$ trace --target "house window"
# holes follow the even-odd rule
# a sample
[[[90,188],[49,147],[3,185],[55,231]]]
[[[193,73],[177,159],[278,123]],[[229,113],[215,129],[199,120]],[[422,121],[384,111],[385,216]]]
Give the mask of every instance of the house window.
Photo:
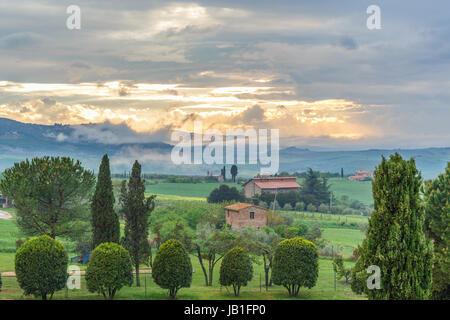
[[[254,212],[250,212],[250,219],[254,219]]]

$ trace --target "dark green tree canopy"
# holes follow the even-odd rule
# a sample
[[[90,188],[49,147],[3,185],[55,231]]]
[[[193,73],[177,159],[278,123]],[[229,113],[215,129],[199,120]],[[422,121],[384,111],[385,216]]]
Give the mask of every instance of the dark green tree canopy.
[[[243,197],[242,196],[238,190],[234,187],[230,188],[227,184],[222,184],[217,188],[212,191],[206,200],[210,203],[220,203],[226,201],[241,201]]]
[[[175,298],[179,290],[184,287],[190,287],[192,280],[192,267],[190,259],[183,245],[177,240],[171,239],[160,246],[153,263],[152,276],[156,284],[160,286],[161,288],[169,290],[169,294],[171,298]]]
[[[145,182],[141,177],[141,166],[138,161],[135,161],[129,181],[126,188],[122,185],[122,193],[120,199],[125,220],[125,226],[123,243],[124,247],[128,250],[136,270],[136,285],[140,287],[139,272],[139,265],[148,260],[150,252],[150,248],[148,240],[149,216],[155,205],[155,196],[145,198]]]
[[[432,299],[450,299],[450,249],[449,251],[450,238],[450,161],[443,174],[439,175],[436,179],[425,182],[424,199],[425,197],[425,229],[428,236],[434,243],[434,250],[436,258],[433,270]]]
[[[68,256],[63,246],[60,242],[49,237],[45,235],[32,238],[23,243],[21,247],[17,250],[15,258],[15,269],[17,280],[25,295],[32,294],[45,300],[47,299],[47,295],[53,296],[54,292],[58,291],[65,287],[68,276],[67,275]]]
[[[248,282],[252,279],[253,275],[253,267],[249,256],[247,251],[241,247],[235,247],[227,252],[223,258],[220,269],[220,277],[219,281],[222,286],[233,286],[235,296],[239,295],[241,287],[246,286]]]
[[[363,289],[370,299],[425,299],[429,296],[432,278],[433,253],[431,243],[424,235],[424,212],[419,193],[422,182],[420,173],[416,168],[414,159],[406,161],[397,153],[386,160],[383,156],[381,164],[375,170],[372,185],[374,201],[374,210],[370,218],[366,232],[366,236],[359,250],[360,255],[353,271],[352,280],[352,286],[357,292]],[[379,266],[381,273],[381,290],[368,290],[366,283],[368,277],[367,268],[372,265]]]
[[[94,175],[82,167],[80,162],[66,157],[42,157],[15,163],[13,167],[4,171],[4,178],[0,182],[0,188],[1,192],[14,200],[17,214],[17,223],[27,236],[48,235],[53,238],[58,236],[76,239],[89,229],[89,201],[95,181]]]
[[[121,246],[112,242],[107,243],[103,243],[94,249],[91,255],[86,272],[86,280],[89,291],[101,293],[105,299],[113,299],[116,293],[124,286],[131,286],[133,283],[133,271],[131,259],[129,253]]]
[[[279,243],[275,250],[273,261],[273,266],[272,277],[274,284],[285,286],[291,296],[297,296],[300,289],[302,287],[312,288],[316,283],[318,276],[318,253],[316,245],[313,243],[300,237],[296,237],[284,240]]]
[[[115,200],[114,196],[110,170],[109,159],[107,155],[105,154],[102,159],[99,171],[97,183],[94,195],[91,204],[93,235],[93,247],[95,248],[100,244],[106,242],[112,242],[119,243],[120,237],[120,225],[118,217],[114,209],[114,204]]]

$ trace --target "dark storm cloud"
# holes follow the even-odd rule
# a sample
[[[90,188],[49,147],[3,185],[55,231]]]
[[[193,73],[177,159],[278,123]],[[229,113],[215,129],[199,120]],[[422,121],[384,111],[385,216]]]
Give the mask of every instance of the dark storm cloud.
[[[432,136],[433,131],[439,132],[442,141],[450,140],[450,134],[445,120],[450,118],[449,104],[450,40],[449,1],[439,0],[431,3],[419,0],[405,2],[380,0],[375,3],[381,7],[382,30],[367,30],[366,25],[366,8],[374,2],[366,0],[334,1],[267,0],[251,1],[229,0],[169,1],[118,1],[77,1],[82,13],[81,30],[69,30],[65,27],[67,2],[58,1],[21,1],[0,4],[0,81],[64,83],[123,81],[127,80],[154,83],[180,83],[186,86],[210,87],[256,85],[252,81],[261,76],[270,78],[268,85],[280,88],[279,92],[264,96],[254,93],[241,93],[237,98],[266,98],[285,100],[295,99],[308,101],[328,99],[347,99],[367,106],[382,105],[384,109],[369,108],[357,119],[363,123],[376,124],[402,139],[409,137]],[[260,119],[264,116],[264,112],[252,106],[242,116],[245,120]],[[132,87],[123,82],[115,92],[118,97],[128,97]],[[198,76],[207,70],[211,73]]]

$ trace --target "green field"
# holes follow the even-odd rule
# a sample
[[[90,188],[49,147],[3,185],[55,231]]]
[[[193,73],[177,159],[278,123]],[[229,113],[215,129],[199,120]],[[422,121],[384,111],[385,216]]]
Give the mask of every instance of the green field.
[[[175,200],[204,200],[208,197],[212,190],[219,187],[223,183],[160,183],[146,186],[146,193],[151,194],[157,194],[159,199],[164,199],[164,197],[169,199],[173,199],[174,195],[180,198]],[[235,183],[224,183],[231,187],[235,187],[241,190],[242,186]]]

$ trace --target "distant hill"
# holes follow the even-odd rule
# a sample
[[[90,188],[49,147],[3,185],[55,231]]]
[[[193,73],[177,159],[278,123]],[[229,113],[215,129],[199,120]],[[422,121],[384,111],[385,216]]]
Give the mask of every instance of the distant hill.
[[[108,153],[111,159],[112,171],[117,173],[130,170],[133,161],[137,159],[142,163],[144,172],[179,174],[205,175],[208,170],[218,174],[222,165],[174,165],[169,158],[173,146],[162,142],[147,142],[146,137],[133,132],[125,127],[119,127],[109,124],[90,124],[78,126],[62,125],[45,125],[27,124],[0,117],[0,170],[10,167],[14,162],[33,157],[47,155],[69,156],[81,160],[86,167],[96,171],[102,155]],[[280,171],[297,172],[304,171],[310,167],[316,170],[332,172],[339,172],[343,167],[346,174],[353,173],[357,170],[372,170],[380,162],[382,154],[386,157],[398,151],[405,159],[413,157],[424,178],[432,178],[444,171],[447,161],[450,161],[450,148],[435,148],[403,150],[374,150],[348,151],[314,151],[307,148],[291,147],[280,150]],[[252,176],[259,171],[257,165],[239,165],[239,176]],[[120,142],[120,140],[128,140],[131,142]]]

